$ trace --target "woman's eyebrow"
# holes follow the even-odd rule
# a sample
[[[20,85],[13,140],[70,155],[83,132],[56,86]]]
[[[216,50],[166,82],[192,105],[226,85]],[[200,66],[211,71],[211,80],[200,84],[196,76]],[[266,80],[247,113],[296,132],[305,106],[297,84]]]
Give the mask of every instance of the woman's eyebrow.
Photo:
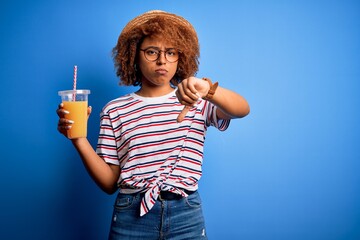
[[[153,48],[159,50],[161,50],[161,48],[157,46],[155,46],[149,45],[151,46],[147,46],[142,49],[144,49]],[[169,48],[165,48],[165,50],[176,49],[173,47],[167,47]]]
[[[150,45],[151,46],[144,47],[146,48],[150,48],[161,49],[159,47]]]

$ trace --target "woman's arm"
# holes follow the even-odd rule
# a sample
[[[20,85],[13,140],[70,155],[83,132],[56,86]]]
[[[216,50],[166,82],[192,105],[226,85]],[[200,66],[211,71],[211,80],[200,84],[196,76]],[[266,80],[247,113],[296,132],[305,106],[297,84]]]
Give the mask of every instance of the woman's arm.
[[[79,154],[83,162],[83,163],[89,174],[100,188],[106,193],[111,194],[117,191],[117,183],[120,173],[120,167],[116,165],[108,164],[99,156],[97,154],[88,141],[87,138],[79,138],[75,139],[72,139],[72,142]],[[63,104],[60,104],[57,110],[57,113],[59,117],[58,126],[58,131],[66,137],[68,137],[67,130],[71,128],[73,121],[65,119],[65,115],[69,113],[63,108]],[[88,115],[92,114],[91,113],[91,107],[88,108]]]
[[[240,118],[244,117],[249,114],[250,110],[249,104],[247,102],[242,96],[230,90],[223,88],[219,86],[216,90],[213,96],[209,101],[218,106],[217,113],[218,117],[222,119]]]
[[[117,181],[119,177],[120,173],[120,169],[118,165],[108,164],[100,157],[97,154],[92,147],[89,142],[86,138],[79,138],[71,140],[79,154],[83,162],[83,163],[89,174],[100,188],[105,192],[109,194],[112,194],[117,191],[118,187],[117,186]]]
[[[217,114],[219,118],[223,119],[240,118],[246,116],[250,111],[249,105],[245,99],[240,95],[232,91],[222,87],[218,86],[216,90],[211,99],[207,99],[218,107]],[[192,106],[200,97],[204,99],[207,95],[211,87],[209,82],[195,77],[192,77],[185,79],[178,85],[178,89],[176,94],[180,102],[185,105],[184,110],[180,114],[178,118],[178,122],[182,121],[186,113],[189,109],[189,106]]]

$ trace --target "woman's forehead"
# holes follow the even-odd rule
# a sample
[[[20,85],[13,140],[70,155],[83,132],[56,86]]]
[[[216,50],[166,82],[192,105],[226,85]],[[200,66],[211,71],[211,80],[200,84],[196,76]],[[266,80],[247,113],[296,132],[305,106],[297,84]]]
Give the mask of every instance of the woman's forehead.
[[[168,47],[173,47],[173,44],[169,41],[165,40],[161,35],[151,35],[153,36],[149,36],[145,37],[142,43],[142,46],[152,46],[163,47],[170,48]]]

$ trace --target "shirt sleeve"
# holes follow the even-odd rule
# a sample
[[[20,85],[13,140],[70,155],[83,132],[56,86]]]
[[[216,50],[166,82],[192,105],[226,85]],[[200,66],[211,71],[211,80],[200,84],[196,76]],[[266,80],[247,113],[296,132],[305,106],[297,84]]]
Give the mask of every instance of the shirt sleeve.
[[[206,119],[206,125],[209,126],[213,126],[220,130],[220,131],[224,131],[229,127],[230,123],[230,119],[220,119],[218,118],[216,113],[217,109],[217,106],[207,101],[206,102],[206,108],[205,106],[207,116]]]
[[[117,165],[121,164],[119,162],[117,151],[116,139],[114,133],[114,131],[109,114],[103,110],[100,115],[100,129],[96,152],[99,156],[104,159],[104,161],[111,164]]]

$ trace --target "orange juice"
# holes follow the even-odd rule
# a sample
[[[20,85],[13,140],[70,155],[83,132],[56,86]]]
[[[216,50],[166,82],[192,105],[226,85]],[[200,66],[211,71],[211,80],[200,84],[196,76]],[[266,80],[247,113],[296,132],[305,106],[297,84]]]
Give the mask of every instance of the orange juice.
[[[65,117],[66,119],[74,121],[72,125],[71,129],[67,130],[68,136],[71,139],[83,137],[87,137],[87,112],[88,102],[86,101],[63,101],[63,105],[65,110],[69,111],[69,114],[66,114]]]

